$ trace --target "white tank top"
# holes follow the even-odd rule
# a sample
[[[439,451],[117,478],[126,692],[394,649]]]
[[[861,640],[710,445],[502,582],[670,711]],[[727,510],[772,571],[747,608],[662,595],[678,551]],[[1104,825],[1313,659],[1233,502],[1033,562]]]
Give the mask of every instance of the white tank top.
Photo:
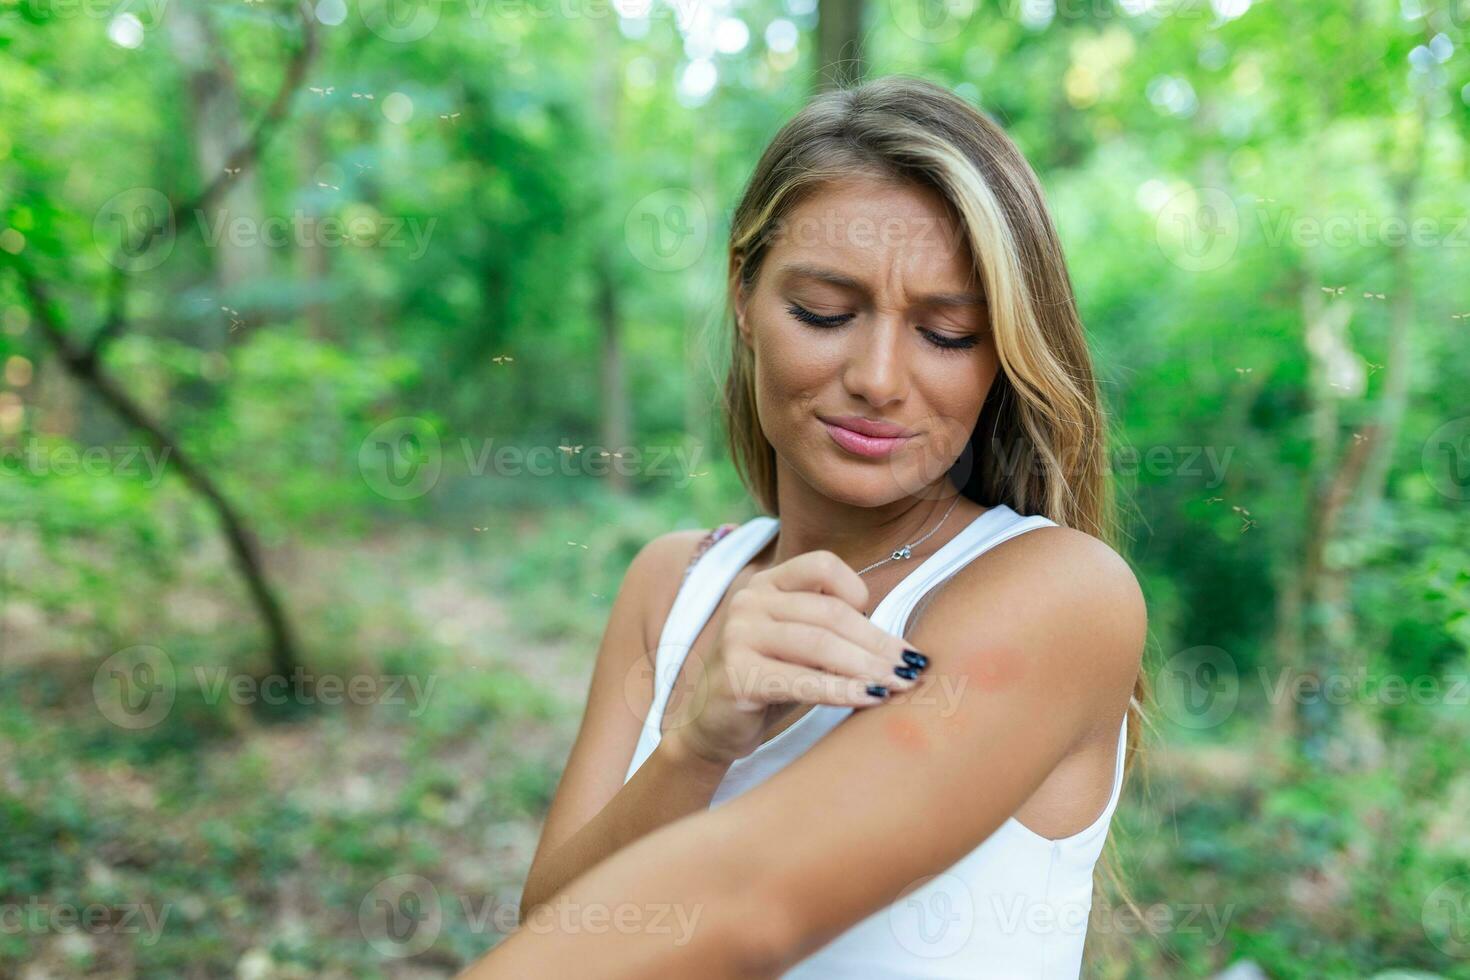
[[[963,858],[893,904],[865,918],[783,974],[783,980],[930,978],[1076,980],[1080,973],[1096,864],[1120,795],[1127,724],[1126,712],[1119,733],[1112,791],[1104,809],[1088,827],[1066,838],[1051,840],[1038,835],[1012,817]],[[763,549],[779,529],[779,519],[761,515],[722,537],[696,562],[676,596],[657,647],[653,701],[624,780],[628,781],[660,741],[662,716],[686,654],[741,568]],[[1031,529],[1055,524],[1042,516],[1023,517],[1004,504],[986,511],[905,577],[880,603],[870,618],[879,627],[898,636],[921,597],[989,548]],[[780,771],[839,725],[855,709],[818,703],[754,752],[732,764],[710,803],[711,809],[735,798]]]

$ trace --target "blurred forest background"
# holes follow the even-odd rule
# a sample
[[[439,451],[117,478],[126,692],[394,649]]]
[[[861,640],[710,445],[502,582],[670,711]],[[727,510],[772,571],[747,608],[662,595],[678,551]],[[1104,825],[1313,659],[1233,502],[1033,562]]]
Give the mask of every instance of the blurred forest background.
[[[728,216],[762,146],[814,91],[837,80],[906,72],[944,83],[1007,127],[1046,185],[1116,426],[1114,468],[1127,512],[1127,549],[1149,596],[1154,726],[1111,831],[1137,910],[1100,886],[1086,974],[1098,977],[1470,977],[1470,569],[1469,57],[1467,0],[831,0],[315,0],[0,0],[0,975],[27,977],[438,977],[452,974],[512,929],[518,892],[577,722],[597,641],[629,559],[658,533],[754,516],[721,445],[716,402],[725,342],[723,275]]]

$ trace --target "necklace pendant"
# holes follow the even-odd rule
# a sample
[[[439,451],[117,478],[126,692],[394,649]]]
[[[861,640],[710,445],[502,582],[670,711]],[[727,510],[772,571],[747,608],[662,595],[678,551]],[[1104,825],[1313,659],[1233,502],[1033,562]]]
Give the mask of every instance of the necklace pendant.
[[[907,559],[911,557],[911,551],[910,547],[906,545],[900,549],[893,552],[892,559],[897,560]]]

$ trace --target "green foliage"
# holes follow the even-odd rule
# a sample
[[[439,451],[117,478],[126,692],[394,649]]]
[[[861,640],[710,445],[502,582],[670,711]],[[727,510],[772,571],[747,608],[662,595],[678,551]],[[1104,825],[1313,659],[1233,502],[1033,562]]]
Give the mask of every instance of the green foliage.
[[[718,433],[728,216],[763,144],[809,94],[815,8],[758,0],[723,9],[751,29],[744,49],[712,55],[720,83],[703,98],[680,90],[700,41],[660,5],[646,22],[583,10],[540,18],[515,5],[436,4],[437,25],[407,41],[355,3],[335,25],[330,2],[314,4],[321,49],[257,160],[222,176],[222,145],[243,140],[271,102],[298,37],[297,8],[280,0],[129,5],[0,0],[0,904],[148,903],[172,913],[157,940],[116,931],[70,943],[43,927],[0,932],[0,975],[33,961],[54,975],[388,976],[395,967],[362,943],[359,904],[386,877],[411,873],[456,882],[435,962],[461,964],[496,939],[467,920],[461,900],[514,896],[576,728],[591,662],[631,558],[659,534],[753,516]],[[1470,976],[1428,933],[1425,896],[1470,870],[1464,679],[1470,669],[1470,529],[1459,457],[1436,435],[1467,416],[1464,181],[1470,98],[1463,1],[1198,5],[975,4],[916,12],[871,2],[865,40],[873,74],[904,70],[945,83],[1007,128],[1043,181],[1114,424],[1113,468],[1125,503],[1125,542],[1150,602],[1149,668],[1159,686],[1177,652],[1218,649],[1238,684],[1238,704],[1220,724],[1189,728],[1159,709],[1157,792],[1119,810],[1123,866],[1141,902],[1231,912],[1220,933],[1098,934],[1097,976],[1207,976],[1248,958],[1272,976]],[[217,520],[181,460],[208,474],[245,523],[314,677],[387,682],[368,703],[230,696],[217,680],[254,686],[265,676],[264,633]],[[1268,679],[1303,667],[1291,657],[1323,659],[1374,682],[1351,706],[1377,761],[1347,772],[1296,756],[1272,775],[1266,733],[1280,721]],[[1320,557],[1338,590],[1294,598],[1331,482],[1368,424],[1395,423],[1380,480],[1346,510]],[[170,710],[154,724],[130,729],[101,711],[108,657],[138,645],[161,649],[175,672]],[[667,269],[637,246],[648,196],[670,191],[708,226],[696,257]],[[169,441],[141,432],[62,363],[51,328],[82,350],[118,309],[125,323],[98,366]],[[1330,387],[1306,326],[1316,300],[1349,304],[1335,356],[1351,382]],[[120,278],[115,265],[158,200],[174,206],[172,230]],[[1211,262],[1201,203],[1234,220],[1227,256]],[[796,52],[773,50],[766,30],[781,19],[803,33]],[[1428,221],[1428,235],[1398,250],[1390,227],[1396,219]],[[21,285],[22,266],[47,286],[54,324]],[[181,206],[225,175],[230,192],[198,212]],[[1385,677],[1423,685],[1427,699],[1383,697]],[[638,458],[618,484],[601,454],[632,450]],[[208,27],[191,53],[187,24]]]

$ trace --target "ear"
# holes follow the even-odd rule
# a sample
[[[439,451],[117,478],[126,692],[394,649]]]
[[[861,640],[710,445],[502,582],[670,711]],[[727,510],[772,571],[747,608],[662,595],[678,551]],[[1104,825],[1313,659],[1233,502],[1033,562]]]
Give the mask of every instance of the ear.
[[[728,287],[731,303],[740,337],[746,345],[750,346],[751,342],[746,315],[746,307],[744,291],[741,287],[741,273],[744,261],[744,255],[732,251],[729,262]]]

